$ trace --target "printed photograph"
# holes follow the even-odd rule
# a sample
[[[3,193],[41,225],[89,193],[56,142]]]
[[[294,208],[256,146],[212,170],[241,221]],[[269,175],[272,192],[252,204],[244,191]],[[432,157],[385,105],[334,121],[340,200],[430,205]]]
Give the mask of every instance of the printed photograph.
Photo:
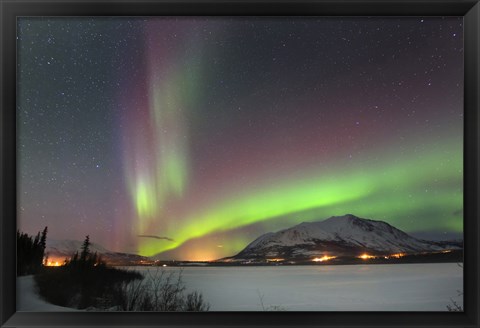
[[[463,17],[226,17],[18,17],[17,30],[17,311],[433,311],[438,312],[463,311],[463,192],[464,78]]]

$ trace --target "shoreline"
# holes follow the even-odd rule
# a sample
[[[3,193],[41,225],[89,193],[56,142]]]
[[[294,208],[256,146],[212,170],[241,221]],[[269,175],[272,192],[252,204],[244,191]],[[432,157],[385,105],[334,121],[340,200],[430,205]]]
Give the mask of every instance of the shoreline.
[[[304,258],[300,259],[284,259],[280,260],[276,259],[240,259],[220,261],[188,261],[166,260],[159,260],[146,263],[109,264],[116,267],[131,267],[135,266],[156,267],[242,267],[277,266],[323,266],[346,265],[366,265],[389,264],[393,265],[398,264],[422,264],[445,263],[463,263],[463,250],[455,250],[445,253],[440,253],[418,254],[405,255],[399,258],[394,258],[382,255],[379,255],[372,258],[365,259],[357,257],[346,256],[342,257],[338,257],[328,260],[319,262]]]

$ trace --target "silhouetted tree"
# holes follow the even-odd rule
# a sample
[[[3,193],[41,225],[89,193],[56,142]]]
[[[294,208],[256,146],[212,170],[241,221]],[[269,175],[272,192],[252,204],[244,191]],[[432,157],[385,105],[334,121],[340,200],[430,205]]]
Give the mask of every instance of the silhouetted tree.
[[[65,266],[73,270],[78,270],[83,271],[91,269],[97,266],[105,266],[106,264],[102,259],[100,255],[96,252],[92,254],[90,250],[91,243],[88,235],[87,235],[82,245],[80,251],[80,255],[78,251],[69,259],[65,261]]]
[[[82,245],[80,257],[80,261],[83,263],[85,263],[87,259],[87,258],[90,254],[90,246],[89,235],[87,235]]]
[[[42,232],[40,240],[40,245],[45,251],[46,245],[46,238],[48,230],[48,229],[47,225]]]
[[[21,275],[34,274],[39,272],[42,267],[44,261],[48,228],[46,226],[42,233],[43,234],[38,233],[34,238],[25,233],[21,233],[20,231],[17,231],[17,275]]]

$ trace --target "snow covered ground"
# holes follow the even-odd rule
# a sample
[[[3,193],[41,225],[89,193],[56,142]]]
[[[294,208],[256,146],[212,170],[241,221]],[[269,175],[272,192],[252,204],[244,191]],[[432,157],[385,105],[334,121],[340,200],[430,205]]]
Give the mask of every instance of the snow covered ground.
[[[33,277],[32,275],[28,276],[17,277],[17,311],[77,311],[77,310],[69,308],[57,306],[49,303],[44,300],[38,295]]]
[[[374,265],[301,266],[235,267],[193,267],[183,268],[183,276],[185,284],[189,290],[200,290],[211,305],[210,311],[258,311],[262,310],[259,294],[263,296],[264,308],[276,306],[292,311],[446,311],[451,298],[463,306],[463,299],[459,297],[457,290],[463,290],[463,269],[453,262],[442,264],[410,264]],[[155,268],[137,267],[137,271],[155,270]],[[179,268],[165,268],[169,270],[179,270]]]
[[[463,289],[463,269],[454,263],[439,264],[354,265],[318,266],[279,266],[257,267],[212,267],[158,268],[170,271],[183,271],[183,279],[188,290],[197,290],[203,293],[204,297],[211,305],[210,311],[262,311],[261,294],[264,308],[278,307],[283,310],[292,311],[445,311],[452,298],[461,306],[464,300],[457,293]],[[72,311],[72,309],[51,305],[42,300],[35,292],[33,276],[17,278],[17,311]],[[144,272],[158,269],[151,267],[135,267],[137,271]]]

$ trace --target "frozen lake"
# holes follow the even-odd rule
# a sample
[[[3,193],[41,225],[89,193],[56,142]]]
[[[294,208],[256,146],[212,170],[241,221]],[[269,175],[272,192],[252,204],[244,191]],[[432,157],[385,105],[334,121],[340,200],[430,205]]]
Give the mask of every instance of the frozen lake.
[[[210,311],[261,311],[262,307],[259,295],[263,295],[264,308],[279,307],[288,311],[445,311],[452,297],[459,305],[463,305],[463,298],[457,294],[463,289],[463,269],[454,263],[436,264],[356,265],[316,266],[277,266],[255,267],[207,267],[161,268],[170,271],[183,270],[183,279],[188,290],[199,290],[211,306]],[[157,269],[150,267],[136,267],[135,270],[142,272]]]

